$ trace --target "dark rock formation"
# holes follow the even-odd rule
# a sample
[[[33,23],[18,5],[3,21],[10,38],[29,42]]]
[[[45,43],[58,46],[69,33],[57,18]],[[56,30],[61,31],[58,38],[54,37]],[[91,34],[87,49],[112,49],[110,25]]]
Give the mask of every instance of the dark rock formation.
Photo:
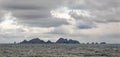
[[[29,42],[26,40],[22,40],[24,41],[20,42],[20,44],[27,44]]]
[[[106,42],[102,42],[99,44],[106,44]]]
[[[30,40],[29,41],[25,40],[19,43],[22,44],[79,44],[79,41],[73,40],[72,39],[68,40],[63,38],[58,39],[55,43],[50,41],[49,39],[46,43],[44,40],[40,40],[39,38],[35,38]]]
[[[29,40],[30,41],[25,40],[19,43],[22,44],[41,44],[46,43],[44,41],[39,39],[40,38],[36,38]]]
[[[80,44],[79,41],[70,39],[68,42],[70,43],[68,44]]]
[[[63,39],[65,38],[61,38],[57,40],[56,43],[58,43],[63,44],[61,43],[66,44],[80,44],[79,41],[70,39],[71,40]]]
[[[52,43],[49,39],[46,43],[48,44],[52,44],[53,42]]]
[[[56,43],[68,43],[68,40],[63,38],[61,38],[57,40]]]
[[[45,41],[39,39],[39,38],[35,38],[31,40],[27,43],[36,44],[46,43],[45,42]]]

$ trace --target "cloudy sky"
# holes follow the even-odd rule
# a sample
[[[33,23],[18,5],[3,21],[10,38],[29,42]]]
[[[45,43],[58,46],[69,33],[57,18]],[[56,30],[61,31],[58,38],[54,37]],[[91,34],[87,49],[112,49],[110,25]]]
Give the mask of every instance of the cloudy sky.
[[[59,38],[62,37],[70,39],[74,39],[79,41],[82,42],[102,42],[104,41],[110,43],[120,43],[120,0],[0,0],[0,43],[11,43],[15,41],[19,42],[25,39],[30,40],[30,39],[38,37],[46,41],[48,40],[55,41]]]

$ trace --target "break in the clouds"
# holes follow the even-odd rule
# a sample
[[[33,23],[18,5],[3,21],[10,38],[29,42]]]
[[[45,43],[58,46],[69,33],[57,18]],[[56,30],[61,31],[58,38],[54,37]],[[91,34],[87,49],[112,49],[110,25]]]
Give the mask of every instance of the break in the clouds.
[[[50,40],[54,41],[58,39],[59,37],[63,37],[67,38],[76,39],[80,41],[81,42],[100,42],[105,41],[111,43],[120,43],[120,35],[119,37],[120,31],[120,16],[119,18],[120,12],[120,1],[118,0],[73,0],[75,1],[71,0],[36,0],[0,0],[0,40],[1,43],[5,43],[17,41],[17,42],[21,41],[25,39],[29,39],[38,37],[41,39],[46,40]]]

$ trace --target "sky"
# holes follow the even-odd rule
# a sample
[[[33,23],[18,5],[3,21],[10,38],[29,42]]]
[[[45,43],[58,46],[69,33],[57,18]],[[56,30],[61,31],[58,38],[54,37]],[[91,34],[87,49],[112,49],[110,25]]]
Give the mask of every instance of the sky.
[[[92,42],[99,42],[116,43],[120,43],[120,0],[0,0],[0,43],[13,43],[14,41],[19,42],[25,39],[28,40],[35,38],[39,38],[46,41],[48,40],[55,41],[61,37],[69,39],[72,39],[80,41],[81,43]]]

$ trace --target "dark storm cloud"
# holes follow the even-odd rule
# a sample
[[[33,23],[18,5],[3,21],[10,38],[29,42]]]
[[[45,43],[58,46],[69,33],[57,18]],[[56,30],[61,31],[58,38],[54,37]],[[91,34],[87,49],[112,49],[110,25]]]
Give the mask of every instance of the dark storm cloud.
[[[93,23],[88,21],[88,22],[83,21],[79,23],[75,26],[79,29],[88,29],[97,28],[97,25]]]
[[[57,4],[60,4],[60,1],[54,0],[48,0],[50,1],[46,0],[43,1],[39,0],[33,0],[35,1],[31,0],[3,0],[5,1],[0,1],[1,3],[1,8],[2,6],[4,10],[4,7],[6,9],[7,8],[8,10],[30,10],[34,9],[32,10],[37,9],[51,9],[57,6]],[[11,9],[9,9],[9,8],[10,8]]]
[[[34,19],[30,19],[26,20],[28,19],[23,20],[19,20],[19,21],[22,25],[22,22],[24,26],[25,24],[29,26],[38,27],[57,27],[63,25],[68,25],[69,24],[66,20],[62,19],[48,18],[42,18],[40,19],[36,19],[32,20]],[[29,20],[29,21],[28,22],[28,20]],[[37,25],[36,26],[36,24],[37,24]]]
[[[88,29],[93,28],[91,25],[87,24],[81,24],[78,26],[76,26],[80,29]]]
[[[8,10],[21,10],[19,9],[24,10],[29,10],[40,9],[40,8],[43,9],[43,7],[32,6],[28,5],[16,5],[12,4],[14,5],[3,5],[6,7],[2,7]]]
[[[14,16],[18,17],[16,18],[24,19],[28,19],[41,18],[46,18],[51,17],[51,15],[49,11],[50,10],[45,9],[43,10],[24,10],[12,11]]]

